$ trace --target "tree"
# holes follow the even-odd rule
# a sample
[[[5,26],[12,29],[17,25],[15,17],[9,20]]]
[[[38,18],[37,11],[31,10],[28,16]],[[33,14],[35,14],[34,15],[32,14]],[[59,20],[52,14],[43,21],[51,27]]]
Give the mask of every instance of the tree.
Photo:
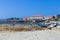
[[[53,20],[57,21],[57,19],[54,15],[53,18],[52,16]]]
[[[57,20],[60,21],[60,14],[57,15]]]

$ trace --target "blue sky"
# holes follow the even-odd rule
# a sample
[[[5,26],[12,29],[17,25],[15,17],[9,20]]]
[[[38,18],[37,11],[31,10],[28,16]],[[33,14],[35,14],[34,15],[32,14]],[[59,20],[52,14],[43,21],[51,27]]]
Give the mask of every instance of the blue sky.
[[[0,19],[12,17],[16,17],[20,18],[26,16],[30,16],[35,14],[39,14],[47,16],[49,15],[53,15],[60,14],[60,1],[58,0],[0,0]]]

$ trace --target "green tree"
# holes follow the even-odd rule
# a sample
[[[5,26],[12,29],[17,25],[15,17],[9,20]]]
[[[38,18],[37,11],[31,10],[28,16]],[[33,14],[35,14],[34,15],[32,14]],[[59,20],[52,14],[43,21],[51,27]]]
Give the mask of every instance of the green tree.
[[[57,20],[60,21],[60,14],[57,15]]]
[[[57,21],[57,18],[54,16],[52,16],[53,20]]]

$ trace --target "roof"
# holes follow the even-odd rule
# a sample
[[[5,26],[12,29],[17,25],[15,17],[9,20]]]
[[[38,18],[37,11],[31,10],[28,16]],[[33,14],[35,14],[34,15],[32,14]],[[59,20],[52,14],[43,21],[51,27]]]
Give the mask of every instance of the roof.
[[[45,18],[52,18],[52,16],[45,16]]]
[[[27,16],[23,18],[27,18],[34,17],[32,18],[37,17],[43,17],[43,16],[39,14],[36,14],[32,16]]]
[[[31,17],[41,17],[43,15],[39,14],[36,14]]]

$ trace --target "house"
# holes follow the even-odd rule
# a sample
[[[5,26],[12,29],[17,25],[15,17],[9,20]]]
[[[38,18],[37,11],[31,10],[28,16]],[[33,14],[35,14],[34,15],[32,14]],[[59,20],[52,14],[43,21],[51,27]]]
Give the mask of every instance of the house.
[[[44,16],[44,19],[47,20],[52,19],[52,16]]]
[[[38,14],[32,16],[28,16],[24,17],[24,20],[42,20],[44,17],[42,15]]]

